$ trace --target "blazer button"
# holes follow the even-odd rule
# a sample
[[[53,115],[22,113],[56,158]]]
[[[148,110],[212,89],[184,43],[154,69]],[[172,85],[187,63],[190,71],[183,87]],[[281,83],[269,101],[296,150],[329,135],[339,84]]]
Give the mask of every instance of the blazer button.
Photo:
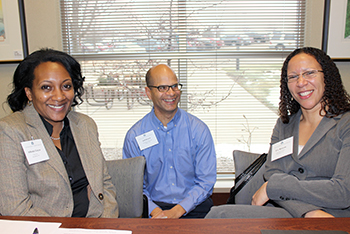
[[[100,200],[103,200],[104,197],[102,193],[98,193],[100,194],[98,196]]]
[[[304,173],[304,169],[303,168],[299,168],[298,170],[301,174]]]

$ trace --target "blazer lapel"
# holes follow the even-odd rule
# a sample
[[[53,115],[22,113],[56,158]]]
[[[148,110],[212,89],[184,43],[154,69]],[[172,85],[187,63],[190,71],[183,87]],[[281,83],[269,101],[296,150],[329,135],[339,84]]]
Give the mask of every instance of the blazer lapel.
[[[27,106],[23,111],[27,125],[29,126],[29,130],[31,134],[34,139],[41,139],[43,142],[45,148],[49,156],[49,160],[46,162],[50,165],[55,169],[57,173],[61,175],[68,184],[70,184],[66,170],[60,155],[59,154],[55,146],[50,138],[48,133],[37,112],[33,106]]]
[[[299,142],[299,126],[301,113],[302,113],[300,109],[295,116],[291,119],[290,118],[290,123],[286,129],[285,132],[285,138],[289,138],[289,137],[293,136],[293,151],[292,156],[297,162],[298,160]]]
[[[80,122],[79,118],[77,118],[74,114],[70,113],[68,115],[70,126],[75,143],[81,160],[85,170],[86,163],[84,159],[86,157],[84,156],[88,154],[89,149],[88,144],[89,146],[89,141],[88,132],[85,125],[81,123]]]
[[[77,116],[77,113],[69,113],[68,116],[73,137],[80,157],[84,170],[89,182],[90,186],[94,189],[99,182],[97,180],[100,178],[94,178],[96,177],[94,172],[95,168],[102,168],[102,166],[98,156],[96,155],[99,153],[94,151],[94,147],[92,147],[92,142],[90,142],[90,138],[88,128],[90,126],[86,126],[86,122],[80,120],[79,116]]]
[[[323,118],[311,136],[300,153],[300,154],[298,157],[299,159],[305,155],[313,146],[319,142],[322,137],[336,124],[339,118],[343,115],[339,115],[339,116],[332,118],[323,117]]]

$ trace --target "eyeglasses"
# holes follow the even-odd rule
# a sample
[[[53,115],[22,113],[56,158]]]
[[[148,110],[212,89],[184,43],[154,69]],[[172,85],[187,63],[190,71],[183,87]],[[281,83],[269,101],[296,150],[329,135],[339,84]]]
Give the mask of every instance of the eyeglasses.
[[[324,72],[321,70],[309,70],[307,71],[306,71],[302,73],[301,74],[304,79],[308,80],[314,78],[318,73],[319,72]],[[292,83],[297,81],[300,76],[300,74],[296,75],[293,75],[287,76],[288,83]]]
[[[168,92],[171,87],[173,91],[180,91],[182,89],[183,85],[178,83],[173,85],[168,86],[168,85],[152,86],[147,86],[150,88],[157,88],[159,92]]]

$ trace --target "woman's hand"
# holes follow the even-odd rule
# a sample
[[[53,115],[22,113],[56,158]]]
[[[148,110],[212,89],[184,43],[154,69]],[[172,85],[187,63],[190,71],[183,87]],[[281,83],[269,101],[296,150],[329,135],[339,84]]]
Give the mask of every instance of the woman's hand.
[[[250,204],[254,205],[261,206],[265,204],[269,199],[267,195],[266,189],[268,181],[267,181],[259,188],[253,196],[252,199],[252,203]]]
[[[324,211],[320,210],[312,210],[314,211],[310,211],[306,213],[304,217],[307,218],[334,218],[334,216]]]

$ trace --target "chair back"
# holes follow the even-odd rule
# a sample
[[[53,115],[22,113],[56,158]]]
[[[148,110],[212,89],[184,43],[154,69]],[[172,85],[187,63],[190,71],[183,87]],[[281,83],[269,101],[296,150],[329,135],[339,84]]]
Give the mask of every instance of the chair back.
[[[251,199],[254,194],[261,186],[264,183],[263,174],[265,170],[265,162],[262,166],[251,179],[235,196],[235,204],[251,204]],[[244,170],[260,156],[260,154],[252,153],[238,150],[234,150],[233,152],[233,156],[235,169],[235,175],[237,176],[241,174]]]
[[[116,199],[118,204],[119,210],[119,218],[130,218],[141,217],[143,210],[143,181],[145,165],[145,158],[141,156],[133,158],[114,160],[110,160],[106,162],[108,171],[112,179],[112,182],[116,188]]]

